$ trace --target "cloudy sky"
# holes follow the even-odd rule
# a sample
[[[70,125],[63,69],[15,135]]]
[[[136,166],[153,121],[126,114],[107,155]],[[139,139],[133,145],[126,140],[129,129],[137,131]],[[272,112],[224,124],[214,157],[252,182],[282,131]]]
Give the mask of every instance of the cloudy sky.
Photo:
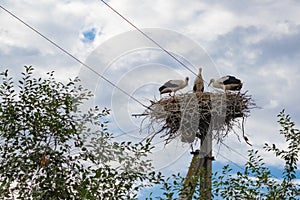
[[[142,126],[143,130],[140,134],[141,120],[132,118],[130,114],[143,112],[143,106],[99,77],[104,77],[143,104],[149,104],[149,99],[159,99],[158,87],[167,80],[175,78],[180,80],[189,75],[191,84],[199,66],[203,66],[203,77],[207,83],[211,78],[229,74],[234,75],[244,82],[243,92],[247,90],[260,108],[251,111],[251,115],[246,122],[245,129],[253,148],[258,149],[265,158],[266,163],[274,169],[282,163],[262,150],[264,143],[275,143],[281,147],[285,146],[280,135],[276,115],[284,108],[296,123],[300,125],[300,115],[298,79],[300,79],[300,2],[295,0],[277,1],[272,0],[252,1],[189,1],[167,0],[163,1],[153,0],[126,0],[122,1],[110,0],[109,4],[149,35],[186,65],[189,69],[185,68],[147,39],[100,1],[90,0],[75,1],[61,0],[46,0],[36,1],[30,0],[14,2],[6,0],[2,0],[1,5],[43,34],[74,56],[92,68],[98,75],[83,66],[11,16],[0,8],[0,70],[9,69],[13,76],[18,77],[24,65],[33,65],[40,76],[49,71],[55,70],[57,80],[64,81],[79,75],[84,85],[94,92],[95,98],[91,103],[112,109],[110,129],[120,135],[119,139],[138,141],[144,138],[149,127]],[[158,145],[153,155],[154,164],[157,169],[163,169],[168,172],[179,172],[186,173],[191,157],[187,146],[175,141],[165,148],[157,138]],[[242,141],[240,142],[234,134],[230,134],[224,143],[231,148],[215,146],[215,166],[220,166],[225,163],[234,163],[242,166],[245,162],[249,146]],[[182,91],[187,92],[191,90],[191,86]],[[206,86],[205,90],[213,91]]]

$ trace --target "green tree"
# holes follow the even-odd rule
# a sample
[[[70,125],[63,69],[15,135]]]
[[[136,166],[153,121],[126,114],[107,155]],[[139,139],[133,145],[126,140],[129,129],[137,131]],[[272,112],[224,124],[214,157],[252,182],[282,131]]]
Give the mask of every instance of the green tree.
[[[271,172],[263,161],[263,158],[259,155],[257,150],[249,150],[249,160],[245,166],[245,170],[241,172],[239,170],[236,174],[232,174],[232,169],[227,165],[223,167],[223,172],[215,174],[214,185],[215,198],[220,196],[225,199],[296,199],[300,199],[300,186],[293,181],[296,177],[297,164],[300,148],[300,131],[294,127],[295,123],[291,121],[290,116],[285,114],[283,109],[278,116],[279,120],[278,121],[281,126],[280,134],[283,135],[288,145],[287,149],[280,149],[274,144],[270,145],[266,143],[264,149],[269,152],[273,152],[275,156],[280,158],[285,162],[282,179],[277,180],[272,177]]]
[[[113,140],[113,135],[108,132],[105,118],[109,113],[108,109],[101,110],[97,107],[85,111],[80,107],[84,101],[93,96],[90,92],[79,85],[79,79],[70,80],[65,84],[55,81],[54,72],[48,73],[47,78],[35,78],[33,74],[34,69],[26,66],[21,79],[16,84],[6,71],[0,74],[0,145],[0,198],[37,199],[124,199],[133,198],[139,189],[160,178],[160,174],[156,175],[154,172],[148,173],[152,168],[150,161],[146,159],[152,148],[150,142],[134,144],[127,142],[117,142]]]

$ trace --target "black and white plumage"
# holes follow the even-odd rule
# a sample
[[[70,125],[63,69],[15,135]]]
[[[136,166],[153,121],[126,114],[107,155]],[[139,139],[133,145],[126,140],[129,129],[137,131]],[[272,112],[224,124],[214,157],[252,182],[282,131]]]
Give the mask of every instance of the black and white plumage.
[[[243,83],[238,79],[233,76],[228,75],[223,77],[222,77],[216,80],[215,79],[211,79],[209,85],[209,87],[212,83],[212,86],[216,88],[223,89],[225,92],[229,90],[232,91],[238,91],[242,89]]]
[[[195,93],[202,93],[204,90],[204,85],[202,75],[202,68],[199,68],[199,71],[197,76],[194,82],[193,91]]]
[[[170,80],[162,85],[159,89],[160,94],[169,93],[171,95],[172,91],[174,94],[175,97],[175,92],[181,89],[182,89],[188,85],[189,78],[187,77],[186,76],[185,80]]]

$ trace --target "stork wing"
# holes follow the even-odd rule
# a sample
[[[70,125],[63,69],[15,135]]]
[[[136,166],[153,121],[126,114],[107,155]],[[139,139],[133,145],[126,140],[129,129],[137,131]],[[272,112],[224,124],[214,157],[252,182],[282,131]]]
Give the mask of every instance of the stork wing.
[[[220,78],[215,81],[223,85],[225,81],[229,79],[229,76],[224,76]]]
[[[223,82],[225,85],[232,84],[240,84],[241,82],[241,81],[233,76],[230,76],[228,75],[226,80]]]
[[[181,80],[170,80],[163,85],[168,88],[173,88],[177,87],[182,84],[183,84],[183,81]]]

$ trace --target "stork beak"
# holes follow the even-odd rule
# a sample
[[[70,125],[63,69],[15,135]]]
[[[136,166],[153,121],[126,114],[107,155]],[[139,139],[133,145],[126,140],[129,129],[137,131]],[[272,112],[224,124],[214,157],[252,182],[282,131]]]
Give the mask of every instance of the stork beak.
[[[211,80],[208,85],[209,88],[212,83],[212,80]]]

